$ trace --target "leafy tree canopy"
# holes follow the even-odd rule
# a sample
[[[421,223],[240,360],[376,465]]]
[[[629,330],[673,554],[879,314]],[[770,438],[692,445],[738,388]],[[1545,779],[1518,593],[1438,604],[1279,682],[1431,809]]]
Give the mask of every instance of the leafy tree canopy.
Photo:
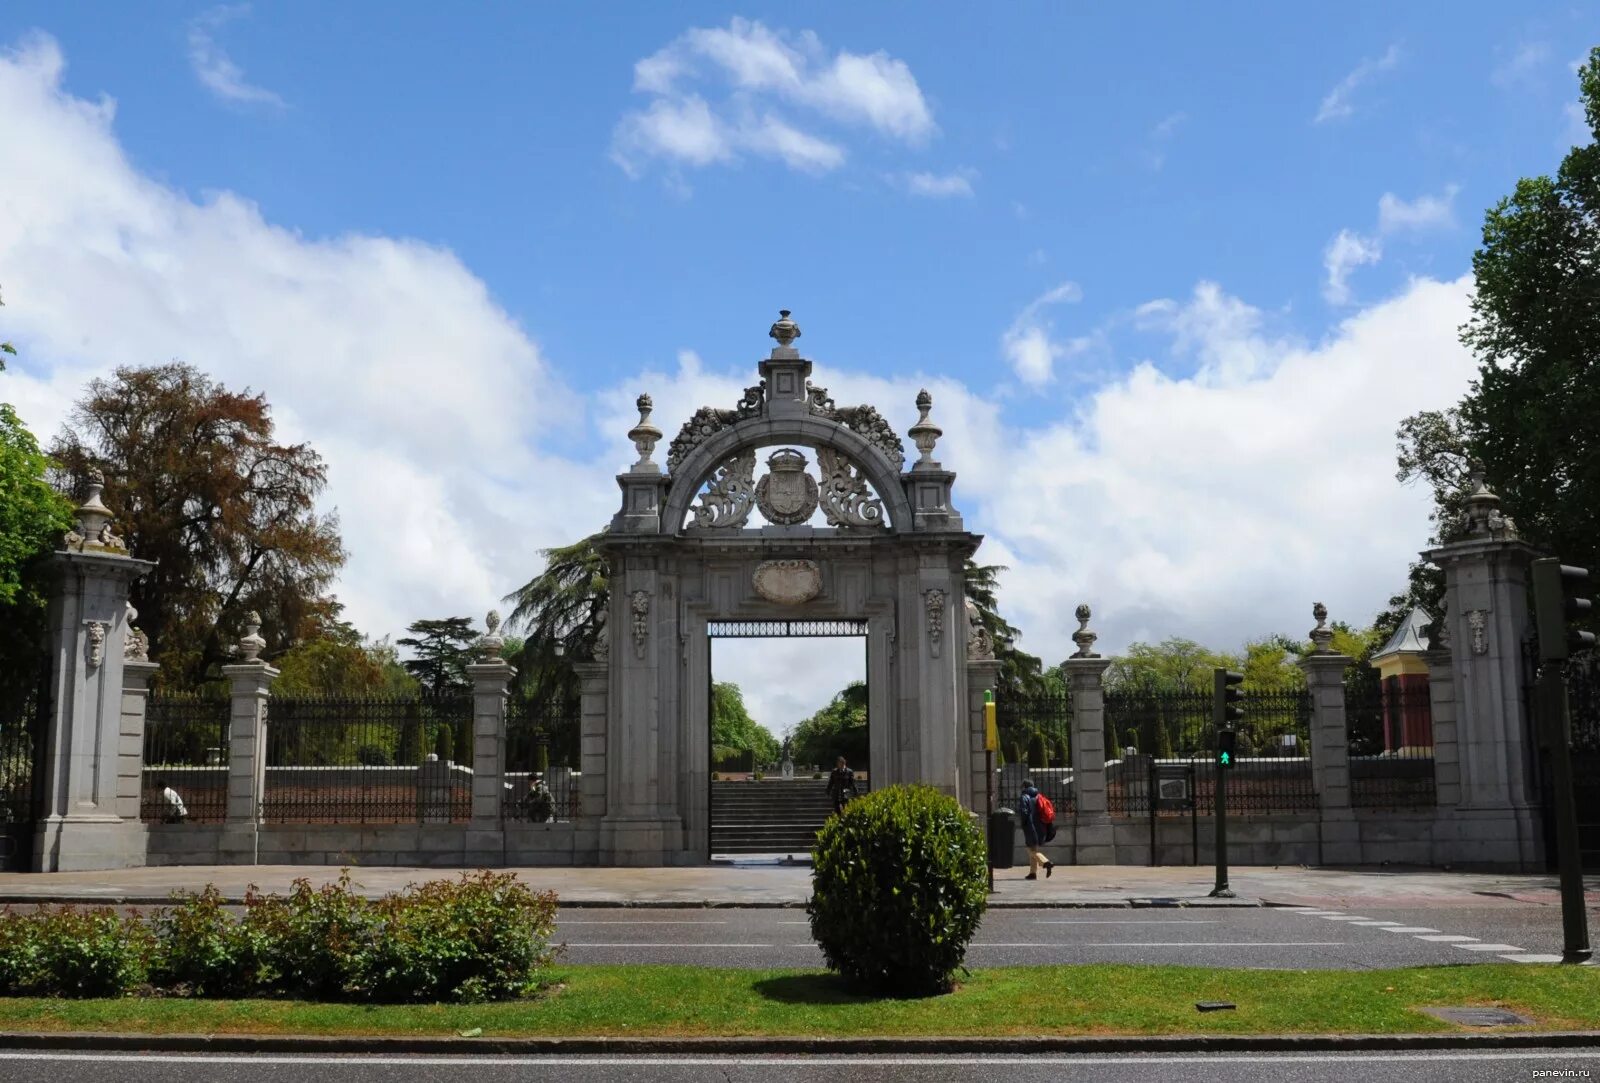
[[[755,750],[757,762],[771,762],[777,759],[780,749],[779,741],[769,730],[754,720],[749,713],[738,685],[731,682],[714,682],[712,690],[712,745],[730,749]]]
[[[1469,460],[1476,459],[1525,539],[1570,563],[1600,567],[1600,536],[1594,529],[1594,508],[1600,505],[1600,230],[1600,143],[1592,141],[1567,153],[1554,176],[1524,178],[1485,215],[1481,247],[1473,257],[1475,284],[1471,318],[1461,329],[1461,341],[1474,351],[1479,363],[1477,378],[1456,408],[1413,415],[1399,428],[1399,478],[1427,483],[1435,495],[1435,541],[1449,540],[1458,525]],[[1413,568],[1407,592],[1394,598],[1382,623],[1390,631],[1415,603],[1438,615],[1443,582],[1436,570]],[[1591,135],[1600,140],[1600,48],[1594,48],[1578,71],[1580,96]]]
[[[829,704],[798,725],[791,736],[793,758],[798,762],[830,766],[838,755],[845,755],[853,767],[860,770],[867,766],[868,737],[868,689],[865,681],[855,681],[834,696]]]
[[[471,687],[464,667],[475,659],[473,648],[478,636],[469,617],[454,617],[434,620],[418,620],[407,627],[411,635],[397,640],[397,645],[411,648],[413,657],[403,662],[404,669],[415,678],[429,694],[443,694],[467,691]]]
[[[48,582],[44,558],[55,548],[72,521],[72,505],[46,482],[47,463],[32,433],[25,427],[9,404],[0,403],[0,721],[27,695],[42,662]]]
[[[106,475],[105,501],[117,515],[117,527],[135,556],[158,564],[132,586],[132,598],[165,684],[193,688],[226,659],[245,612],[260,612],[270,655],[319,635],[338,610],[326,592],[345,558],[334,516],[319,514],[313,506],[326,481],[326,465],[308,445],[276,443],[269,407],[264,395],[232,392],[187,364],[173,363],[146,368],[118,368],[111,379],[93,379],[50,450],[59,487],[81,492],[90,470],[98,468]]]
[[[273,661],[280,673],[273,686],[274,694],[280,696],[357,698],[415,693],[420,684],[397,659],[395,648],[384,641],[374,644],[349,643],[329,636],[297,644]]]
[[[1009,569],[999,565],[979,565],[969,558],[965,564],[964,587],[967,598],[972,601],[977,611],[979,623],[989,634],[994,645],[995,658],[1002,664],[997,683],[1000,691],[1015,693],[1035,693],[1043,691],[1046,683],[1040,659],[1017,648],[1015,644],[1022,633],[998,612],[998,576]]]
[[[601,629],[600,621],[609,603],[608,568],[597,546],[598,533],[566,546],[543,550],[546,566],[536,577],[503,599],[513,607],[507,626],[527,633],[514,652],[509,641],[505,655],[518,670],[517,683],[526,695],[576,700],[579,690],[573,663],[591,658]]]

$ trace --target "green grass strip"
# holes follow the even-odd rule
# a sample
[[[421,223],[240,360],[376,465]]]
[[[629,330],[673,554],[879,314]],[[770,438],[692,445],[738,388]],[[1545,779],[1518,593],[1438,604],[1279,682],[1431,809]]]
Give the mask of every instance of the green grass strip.
[[[168,1033],[446,1036],[476,1027],[486,1036],[935,1036],[1416,1033],[1458,1030],[1417,1010],[1425,1006],[1501,1006],[1536,1020],[1533,1029],[1600,1029],[1600,968],[1482,964],[1375,971],[1277,971],[1105,965],[984,968],[964,977],[955,993],[916,1001],[855,997],[828,974],[813,970],[755,970],[668,966],[557,966],[546,991],[533,1000],[485,1005],[374,1006],[270,1000],[196,1000],[157,998],[79,1001],[0,997],[0,1030]],[[1231,1000],[1238,1010],[1200,1014],[1193,1005],[1200,1000]]]

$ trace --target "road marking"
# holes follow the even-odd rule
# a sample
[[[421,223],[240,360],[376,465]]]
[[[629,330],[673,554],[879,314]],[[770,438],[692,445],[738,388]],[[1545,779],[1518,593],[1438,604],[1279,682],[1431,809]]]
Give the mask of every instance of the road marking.
[[[1354,925],[1366,927],[1399,927],[1402,923],[1390,921],[1366,920],[1365,919],[1351,923]]]
[[[639,920],[635,921],[601,920],[563,920],[557,922],[558,927],[570,925],[611,925],[616,926],[639,925],[726,925],[727,921],[703,920]]]
[[[1304,915],[1319,916],[1345,913],[1342,911],[1293,908],[1291,912]]]
[[[1458,943],[1456,947],[1471,951],[1484,952],[1522,952],[1523,950],[1516,946],[1500,944],[1466,943]]]
[[[1319,915],[1325,920],[1336,922],[1356,922],[1368,920],[1360,916],[1324,915]]]
[[[669,943],[625,942],[567,942],[565,946],[571,948],[681,948],[688,949],[711,948],[771,948],[779,946],[766,943],[705,943],[680,941]]]
[[[794,1054],[758,1056],[713,1056],[537,1055],[446,1055],[378,1056],[265,1054],[73,1053],[42,1051],[0,1051],[0,1060],[111,1063],[153,1062],[179,1064],[268,1064],[329,1066],[360,1070],[375,1066],[503,1066],[513,1064],[552,1065],[659,1066],[692,1065],[794,1065]],[[1280,1054],[1225,1055],[1101,1056],[1036,1054],[984,1056],[890,1055],[829,1056],[805,1055],[804,1065],[850,1066],[864,1064],[926,1068],[929,1064],[960,1066],[995,1065],[1099,1065],[1125,1067],[1130,1064],[1281,1064],[1509,1060],[1593,1060],[1593,1050],[1531,1050],[1503,1051],[1477,1050],[1380,1053]]]
[[[1397,926],[1393,927],[1385,927],[1383,931],[1394,933],[1410,934],[1425,933],[1437,933],[1438,930],[1426,927],[1406,926]]]
[[[1054,925],[1104,924],[1149,925],[1174,924],[1190,925],[1195,924],[1217,924],[1222,922],[1215,919],[1195,919],[1191,920],[1169,919],[1140,920],[1135,919],[1088,919],[1084,920],[1040,920],[1035,924]]]
[[[1271,948],[1291,946],[1346,946],[1346,942],[1269,942],[1261,941],[1239,942],[1206,942],[1184,941],[1180,942],[1084,942],[1064,944],[996,943],[972,943],[970,947],[1044,947],[1067,948],[1116,948],[1139,947],[1238,947]]]
[[[1510,954],[1502,955],[1501,958],[1518,963],[1558,963],[1562,962],[1562,956],[1557,954],[1538,954],[1527,953],[1523,954]]]
[[[1477,942],[1479,938],[1452,934],[1439,934],[1437,935],[1420,935],[1415,938],[1422,941],[1440,943],[1454,943]]]

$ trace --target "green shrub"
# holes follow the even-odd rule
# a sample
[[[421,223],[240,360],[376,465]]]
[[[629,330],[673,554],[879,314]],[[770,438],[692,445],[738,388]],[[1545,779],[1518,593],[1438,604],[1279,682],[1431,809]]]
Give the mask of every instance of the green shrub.
[[[450,762],[454,757],[454,737],[451,726],[443,725],[436,731],[434,751],[440,762]]]
[[[753,781],[763,781],[766,775],[760,771],[755,771],[753,774]]]
[[[174,908],[159,910],[150,918],[157,944],[151,968],[151,982],[164,987],[183,987],[193,995],[241,997],[256,994],[266,981],[270,944],[259,923],[236,920],[223,909],[222,895],[210,884],[199,894],[182,894]]]
[[[1070,766],[1070,742],[1066,734],[1061,734],[1055,740],[1055,765],[1064,768]]]
[[[352,959],[369,942],[376,917],[373,904],[352,891],[349,873],[346,869],[335,882],[314,889],[307,878],[296,879],[289,897],[247,895],[245,924],[263,939],[268,977],[274,987],[292,995],[314,998],[338,998],[350,984]]]
[[[1130,748],[1134,749],[1136,753],[1140,749],[1137,728],[1130,727],[1125,731],[1124,748]]]
[[[123,918],[110,908],[43,907],[25,918],[8,917],[7,921],[23,921],[33,927],[12,938],[25,946],[15,975],[16,991],[26,995],[77,997],[111,997],[125,995],[145,981],[153,944],[148,928],[136,917]]]
[[[543,775],[549,772],[550,752],[549,744],[543,740],[536,744],[535,755],[535,770]]]
[[[812,931],[830,966],[858,990],[895,995],[922,995],[948,991],[986,907],[986,846],[978,826],[957,801],[927,786],[890,786],[851,801],[820,830],[814,856],[813,895],[807,906]]]
[[[1045,738],[1042,732],[1034,731],[1029,739],[1028,750],[1028,766],[1033,769],[1042,769],[1048,767],[1048,756]]]
[[[1013,738],[1005,743],[1005,753],[1004,758],[1007,763],[1020,764],[1025,762],[1023,757],[1022,746],[1017,740]]]
[[[522,996],[536,989],[538,971],[555,957],[549,942],[554,929],[557,901],[553,892],[535,894],[512,874],[482,871],[453,880],[433,881],[384,898],[374,905],[374,933],[351,959],[351,986],[358,995],[378,1001],[481,1001]]]
[[[38,968],[39,943],[37,922],[28,917],[17,915],[8,907],[0,913],[0,995],[22,995],[29,987]]]
[[[1157,727],[1157,743],[1156,754],[1159,759],[1172,759],[1174,755],[1171,733],[1171,728],[1163,722],[1158,722]]]

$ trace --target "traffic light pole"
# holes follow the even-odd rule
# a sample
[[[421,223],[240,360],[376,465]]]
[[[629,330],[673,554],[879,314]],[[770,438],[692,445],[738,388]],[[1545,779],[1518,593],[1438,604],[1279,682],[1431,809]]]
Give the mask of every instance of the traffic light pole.
[[[1214,792],[1216,836],[1215,840],[1216,862],[1216,872],[1215,885],[1209,897],[1222,898],[1235,898],[1229,884],[1229,873],[1227,853],[1226,786],[1229,769],[1222,766],[1220,762],[1214,765],[1215,783]]]
[[[1233,721],[1242,717],[1241,690],[1237,687],[1243,680],[1242,674],[1217,667],[1214,671],[1213,696],[1213,719],[1217,748],[1213,763],[1214,781],[1214,799],[1216,880],[1210,896],[1216,898],[1235,898],[1230,886],[1227,852],[1226,779],[1231,769],[1236,749]]]
[[[1570,749],[1569,706],[1560,662],[1543,661],[1539,673],[1540,711],[1551,763],[1553,788],[1552,812],[1555,820],[1564,941],[1563,963],[1584,963],[1592,957],[1588,931]]]

